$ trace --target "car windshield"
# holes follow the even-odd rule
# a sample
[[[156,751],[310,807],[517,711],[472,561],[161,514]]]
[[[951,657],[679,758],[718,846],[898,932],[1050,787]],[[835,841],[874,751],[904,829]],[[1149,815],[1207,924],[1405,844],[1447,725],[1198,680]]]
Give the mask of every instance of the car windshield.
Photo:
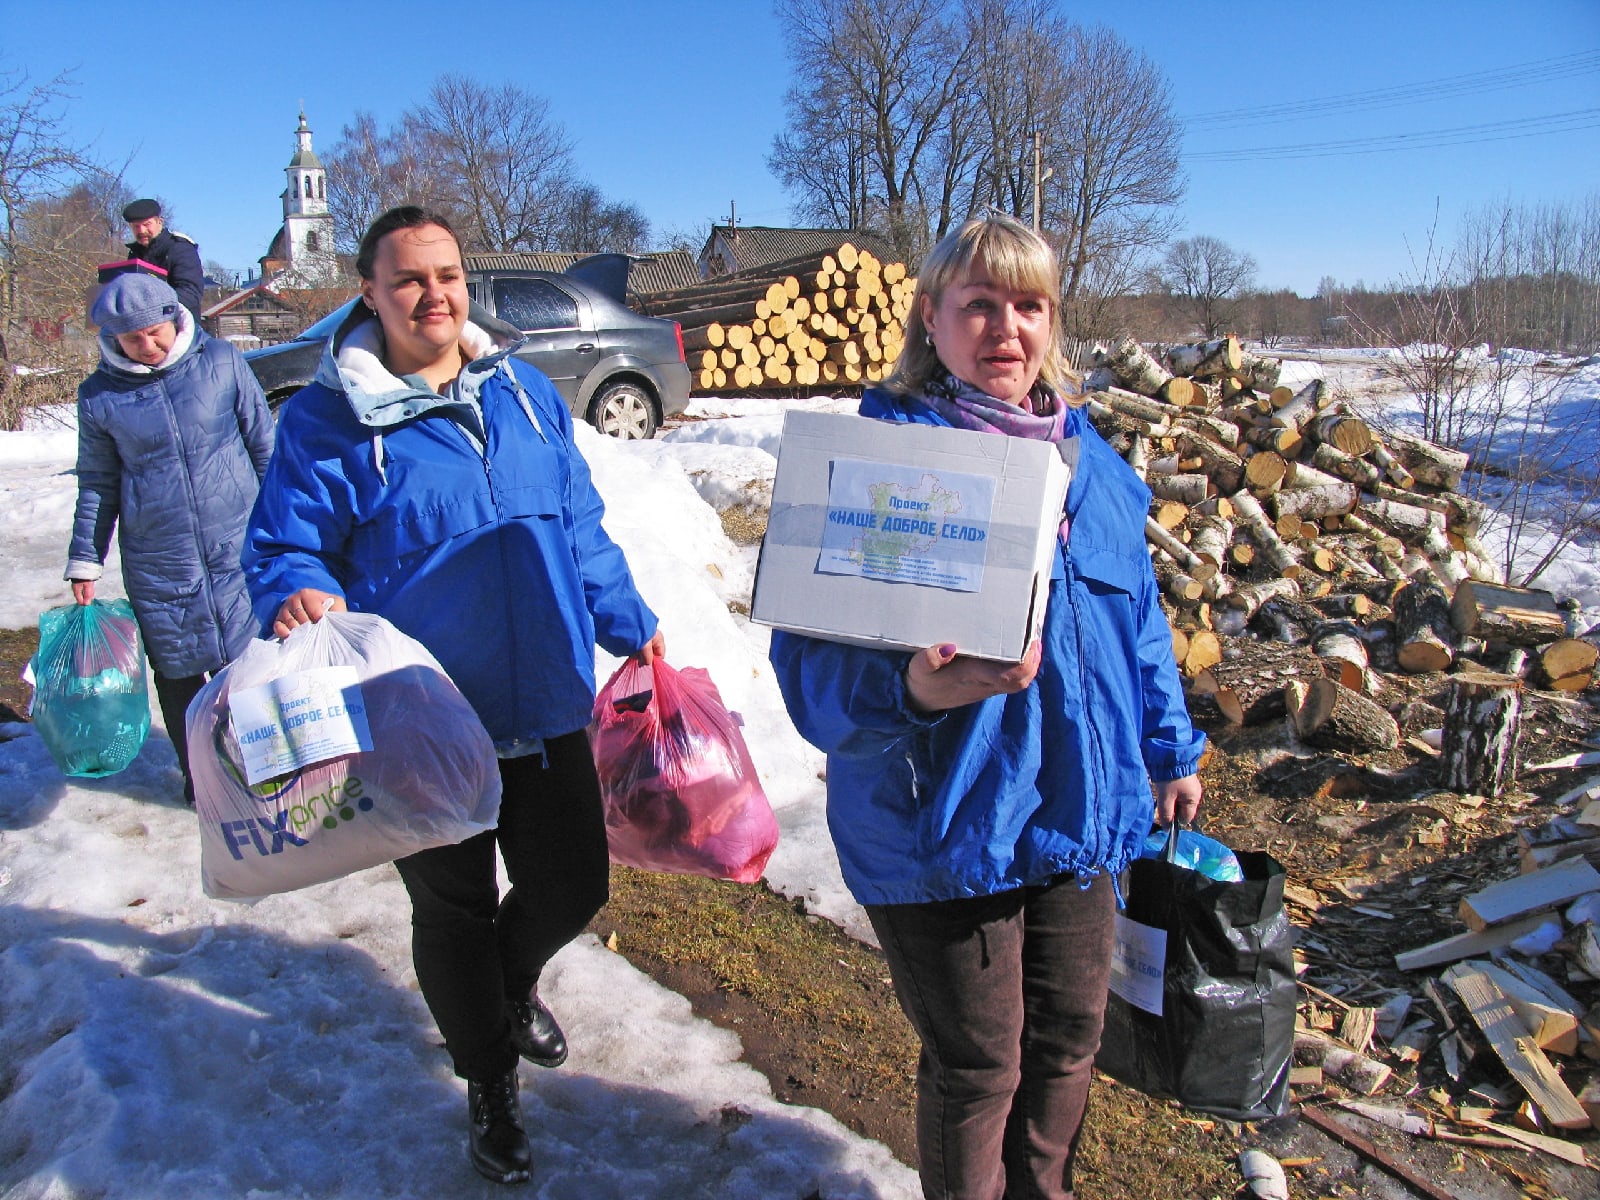
[[[300,333],[295,340],[325,340],[331,338],[350,309],[357,301],[353,300],[338,307]]]

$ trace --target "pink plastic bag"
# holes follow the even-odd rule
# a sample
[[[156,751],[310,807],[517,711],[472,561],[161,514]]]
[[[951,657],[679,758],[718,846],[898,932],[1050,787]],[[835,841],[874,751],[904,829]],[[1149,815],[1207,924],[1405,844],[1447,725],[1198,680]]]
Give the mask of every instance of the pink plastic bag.
[[[778,827],[734,716],[727,711],[709,674],[701,668],[675,669],[658,656],[650,668],[625,661],[597,696],[590,733],[604,801],[610,854],[615,862],[645,870],[706,876],[748,883],[757,881],[778,841]]]

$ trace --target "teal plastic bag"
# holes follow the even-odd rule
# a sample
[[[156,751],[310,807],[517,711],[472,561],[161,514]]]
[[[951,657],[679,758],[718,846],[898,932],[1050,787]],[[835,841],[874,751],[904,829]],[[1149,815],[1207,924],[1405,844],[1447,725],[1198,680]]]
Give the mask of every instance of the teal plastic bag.
[[[150,722],[144,651],[131,605],[125,600],[61,606],[40,614],[40,644],[31,664],[35,690],[32,708],[33,724],[59,768],[70,777],[102,777],[121,771],[135,759],[147,736]]]
[[[1150,859],[1161,859],[1187,869],[1197,871],[1208,878],[1222,882],[1240,882],[1245,878],[1240,862],[1232,850],[1222,843],[1191,829],[1181,829],[1173,846],[1170,827],[1152,833],[1147,837],[1140,857]]]

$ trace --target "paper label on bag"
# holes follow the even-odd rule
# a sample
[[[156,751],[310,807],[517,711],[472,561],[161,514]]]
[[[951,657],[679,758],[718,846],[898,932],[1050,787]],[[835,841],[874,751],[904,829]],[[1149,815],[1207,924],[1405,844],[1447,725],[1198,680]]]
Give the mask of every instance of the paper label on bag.
[[[934,586],[958,591],[981,592],[996,481],[986,476],[841,458],[831,463],[826,519],[817,569],[823,573]]]
[[[356,667],[348,665],[309,669],[285,675],[262,685],[230,694],[229,720],[244,761],[246,780],[250,785],[340,756],[373,749]]]
[[[1131,1005],[1157,1016],[1163,1015],[1163,982],[1167,931],[1135,922],[1118,913],[1115,918],[1115,937],[1111,968],[1110,991]]]

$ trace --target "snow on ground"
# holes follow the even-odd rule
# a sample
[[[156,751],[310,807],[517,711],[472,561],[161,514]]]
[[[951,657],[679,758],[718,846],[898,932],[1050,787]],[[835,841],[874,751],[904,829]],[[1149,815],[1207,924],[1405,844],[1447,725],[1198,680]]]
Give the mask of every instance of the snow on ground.
[[[496,1196],[506,1192],[479,1179],[466,1163],[464,1086],[452,1076],[410,970],[408,902],[391,866],[244,906],[201,895],[194,815],[177,804],[181,781],[157,711],[150,740],[129,770],[103,781],[63,779],[30,729],[0,744],[0,1193],[22,1200],[60,1200],[91,1195],[278,1198]],[[559,1072],[523,1068],[523,1102],[537,1162],[530,1196],[563,1197],[915,1197],[915,1174],[823,1113],[776,1103],[762,1076],[740,1062],[737,1037],[693,1017],[688,1005],[585,936],[555,958],[543,989],[570,1035],[573,1056]],[[645,444],[617,444],[580,426],[580,443],[609,509],[605,525],[627,554],[645,596],[661,616],[671,662],[709,668],[730,708],[737,710],[783,836],[767,872],[768,883],[864,939],[871,931],[842,884],[823,818],[822,757],[793,732],[766,660],[767,632],[728,611],[748,598],[756,554],[725,537],[716,509],[766,504],[787,402],[699,400],[689,412],[698,419]],[[71,600],[61,576],[75,493],[71,414],[53,413],[25,432],[0,436],[0,629],[33,625],[40,610]],[[1283,381],[1297,387],[1318,376],[1395,420],[1412,420],[1416,401],[1396,393],[1382,353],[1336,352],[1286,361]],[[1600,622],[1600,557],[1592,543],[1573,548],[1539,583],[1577,597]],[[1600,379],[1582,372],[1564,420],[1595,422]],[[115,551],[99,594],[121,595]],[[854,400],[818,400],[804,406],[851,411]],[[601,654],[602,680],[617,664]]]
[[[157,709],[150,739],[132,767],[103,781],[64,779],[31,729],[0,745],[0,1194],[22,1200],[100,1195],[204,1198],[500,1196],[506,1191],[478,1178],[465,1158],[465,1087],[452,1076],[410,969],[408,900],[391,866],[244,906],[202,896],[194,815],[176,804],[182,785]],[[568,1032],[573,1054],[558,1072],[523,1067],[523,1103],[536,1161],[531,1194],[546,1197],[804,1197],[908,1198],[919,1194],[914,1172],[821,1112],[777,1103],[763,1076],[741,1062],[737,1037],[693,1016],[688,1005],[586,935],[556,957],[541,988]],[[783,835],[768,881],[861,936],[869,927],[843,888],[822,816],[821,757],[788,724],[765,656],[766,632],[730,615],[727,600],[748,594],[755,552],[734,546],[690,479],[696,471],[714,495],[772,475],[772,455],[729,433],[720,468],[714,447],[687,441],[625,446],[580,427],[581,444],[608,505],[607,528],[626,551],[644,594],[661,616],[671,662],[707,666],[744,728]],[[44,428],[0,437],[0,628],[30,626],[43,608],[71,601],[61,577],[75,494],[75,433]],[[114,558],[99,594],[121,595]]]

